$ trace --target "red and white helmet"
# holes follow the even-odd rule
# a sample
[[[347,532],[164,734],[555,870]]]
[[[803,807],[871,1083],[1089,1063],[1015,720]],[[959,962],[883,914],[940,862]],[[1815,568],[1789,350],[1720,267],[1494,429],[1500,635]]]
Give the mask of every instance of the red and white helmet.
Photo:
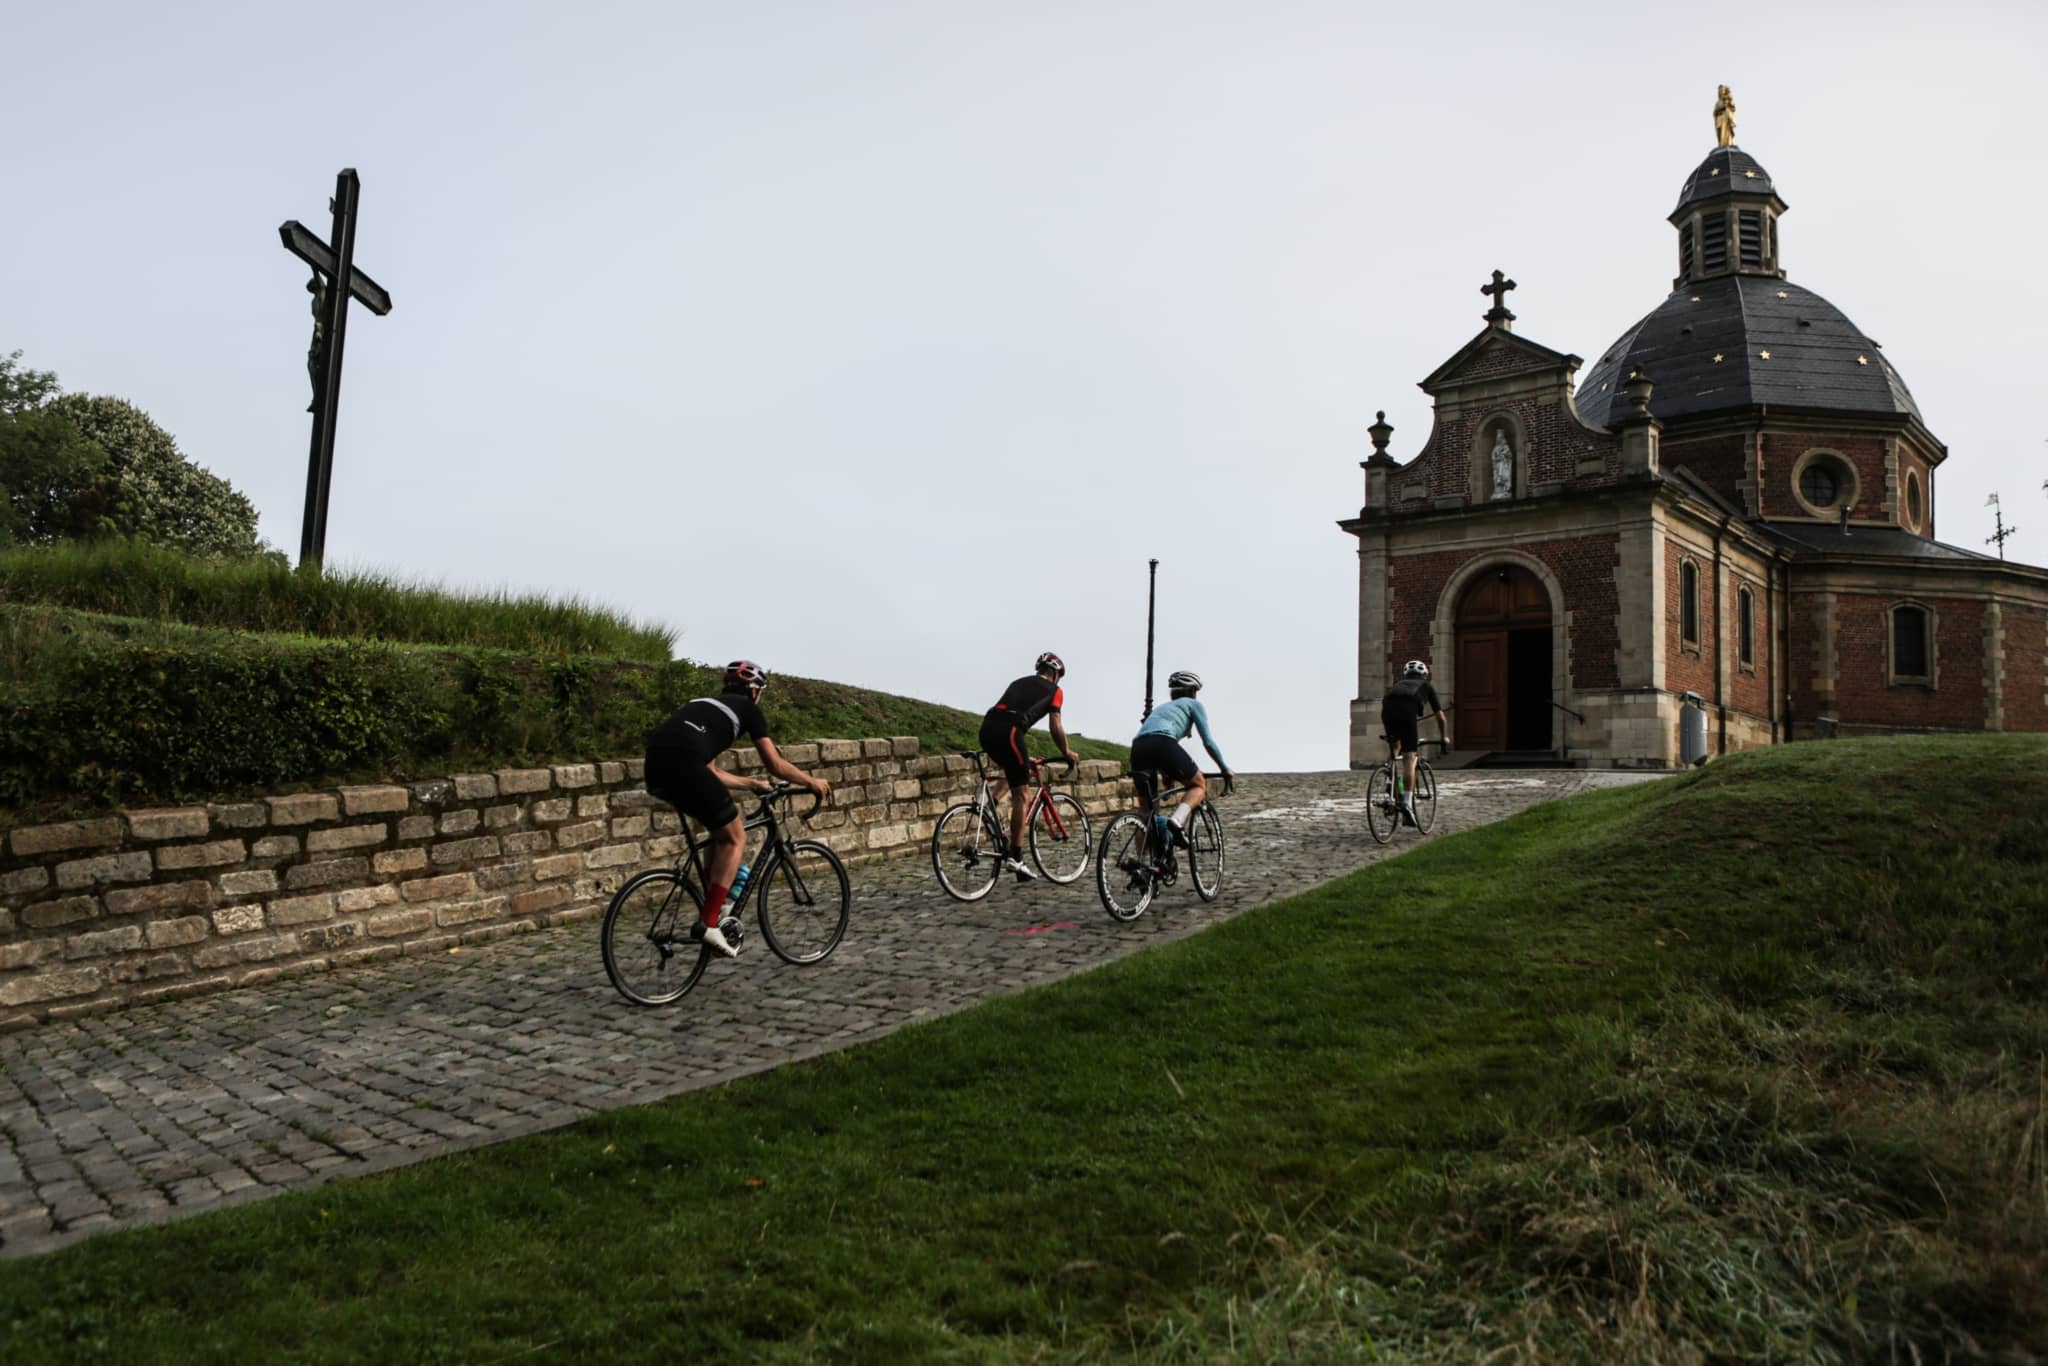
[[[725,683],[739,683],[751,688],[765,687],[768,680],[768,673],[763,667],[751,661],[742,659],[734,661],[727,666],[725,673]]]
[[[1063,677],[1066,667],[1060,657],[1055,653],[1048,651],[1039,656],[1035,664],[1035,671],[1052,671],[1056,677]]]

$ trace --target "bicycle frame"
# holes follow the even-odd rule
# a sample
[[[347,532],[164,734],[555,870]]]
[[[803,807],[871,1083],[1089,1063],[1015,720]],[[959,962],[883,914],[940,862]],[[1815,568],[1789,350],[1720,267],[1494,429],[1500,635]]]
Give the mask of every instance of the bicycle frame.
[[[1068,832],[1058,815],[1057,808],[1049,800],[1051,785],[1045,771],[1051,761],[1041,758],[1029,758],[1031,796],[1026,806],[1023,826],[1027,831],[1042,811],[1054,836],[1059,839],[1067,839]],[[1002,800],[993,795],[985,763],[986,752],[973,752],[977,768],[978,786],[973,802],[978,815],[985,821],[992,817],[1001,821],[995,810]],[[1007,826],[1002,830],[1007,839]]]
[[[762,842],[756,865],[752,865],[746,884],[722,914],[736,916],[752,897],[756,889],[766,884],[779,867],[786,866],[798,896],[808,902],[810,893],[795,862],[785,854],[786,839],[774,811],[775,804],[796,789],[784,786],[765,794],[759,794],[756,811],[742,826],[747,831],[765,829],[770,833]],[[708,839],[700,839],[691,831],[688,820],[679,816],[686,848],[676,861],[676,872],[695,897],[701,910],[706,887],[703,852],[709,843]]]

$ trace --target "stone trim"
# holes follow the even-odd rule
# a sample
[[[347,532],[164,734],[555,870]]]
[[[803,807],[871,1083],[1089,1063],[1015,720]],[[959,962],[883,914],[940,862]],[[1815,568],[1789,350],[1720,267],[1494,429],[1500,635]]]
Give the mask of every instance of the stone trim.
[[[1887,605],[1883,614],[1883,644],[1887,687],[1923,688],[1931,692],[1938,690],[1940,666],[1939,657],[1939,620],[1936,606],[1920,599],[1900,599]],[[1907,675],[1899,673],[1895,656],[1896,640],[1896,613],[1902,608],[1915,609],[1925,614],[1927,673],[1923,675]],[[1993,639],[1994,624],[1990,610],[1986,610],[1986,639]]]
[[[643,761],[616,759],[160,809],[11,830],[0,858],[0,1031],[400,956],[429,953],[596,916],[626,876],[673,860],[683,846],[679,816],[642,789]],[[781,751],[790,761],[832,782],[835,802],[801,830],[854,862],[923,851],[937,816],[976,786],[973,762],[956,754],[923,755],[914,736],[792,744]],[[1058,783],[1095,815],[1133,803],[1132,787],[1114,761],[1084,761],[1071,780]],[[724,755],[723,766],[742,774],[761,771],[759,754],[749,748]]]
[[[1552,700],[1567,707],[1573,707],[1569,654],[1570,642],[1570,616],[1559,577],[1542,559],[1504,545],[1480,551],[1448,576],[1439,595],[1431,631],[1431,650],[1436,663],[1434,681],[1438,692],[1448,706],[1456,707],[1456,606],[1466,587],[1479,575],[1510,563],[1530,570],[1544,586],[1551,603]]]
[[[1790,495],[1797,506],[1812,520],[1822,522],[1839,521],[1841,507],[1849,507],[1852,512],[1862,497],[1861,478],[1854,461],[1842,452],[1826,447],[1809,447],[1795,460],[1790,478]],[[1836,464],[1838,476],[1846,471],[1845,485],[1837,502],[1824,509],[1816,507],[1807,501],[1800,486],[1804,470],[1810,465],[1823,458]],[[1804,520],[1786,517],[1777,520]]]

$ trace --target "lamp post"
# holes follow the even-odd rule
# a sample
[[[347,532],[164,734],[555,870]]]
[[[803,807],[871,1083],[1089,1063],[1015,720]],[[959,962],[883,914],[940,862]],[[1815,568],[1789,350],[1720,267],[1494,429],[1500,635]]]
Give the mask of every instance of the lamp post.
[[[1156,574],[1159,561],[1154,558],[1149,560],[1147,646],[1145,673],[1144,716],[1148,716],[1153,707],[1154,645],[1154,629],[1156,606]]]

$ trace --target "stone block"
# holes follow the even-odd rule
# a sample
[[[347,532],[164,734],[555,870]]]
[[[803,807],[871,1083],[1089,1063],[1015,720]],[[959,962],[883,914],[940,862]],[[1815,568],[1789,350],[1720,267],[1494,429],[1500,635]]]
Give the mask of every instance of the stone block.
[[[855,761],[861,757],[862,747],[858,741],[848,740],[822,740],[818,742],[819,760],[825,763],[845,763]]]
[[[510,901],[511,914],[519,916],[528,916],[566,905],[573,899],[571,889],[565,886],[555,885],[514,895]]]
[[[587,823],[564,827],[555,832],[556,847],[566,850],[578,848],[595,843],[605,838],[607,830],[603,821],[593,821]]]
[[[484,809],[483,818],[485,828],[496,831],[516,826],[521,821],[521,810],[517,804],[505,804]]]
[[[299,947],[306,951],[323,951],[351,944],[362,935],[363,929],[361,922],[351,921],[337,921],[330,924],[318,925],[299,932]]]
[[[534,932],[539,926],[532,920],[502,922],[474,927],[461,933],[460,940],[463,945],[481,944],[519,934]]]
[[[336,912],[336,896],[330,892],[300,897],[275,899],[267,904],[266,921],[274,929],[316,922],[333,918]]]
[[[625,776],[627,781],[638,783],[644,781],[645,769],[645,761],[641,758],[624,760]]]
[[[103,895],[107,913],[114,915],[128,915],[178,908],[208,909],[213,901],[212,885],[203,879],[128,889],[111,890]]]
[[[608,795],[603,793],[580,796],[576,801],[576,813],[579,818],[587,818],[603,816],[609,811],[610,803]]]
[[[154,840],[202,838],[210,832],[211,816],[205,807],[160,808],[129,812],[127,816],[130,837],[139,840]]]
[[[622,762],[608,761],[598,764],[600,782],[609,786],[621,784],[626,780],[625,767]]]
[[[806,767],[819,762],[819,746],[815,743],[800,743],[787,746],[779,746],[779,751],[786,760],[799,767]]]
[[[555,785],[565,790],[574,790],[594,786],[598,781],[595,765],[586,763],[558,766],[551,769]]]
[[[923,786],[915,780],[900,779],[890,783],[890,793],[895,800],[914,800],[921,796]]]
[[[865,846],[870,849],[878,849],[891,847],[909,842],[911,838],[909,827],[903,824],[889,824],[869,827],[866,832]]]
[[[403,954],[408,957],[438,954],[459,947],[460,936],[453,934],[431,936],[424,938],[407,941],[402,947]]]
[[[880,823],[886,819],[888,809],[882,804],[869,804],[855,807],[848,813],[853,824],[862,826]]]
[[[422,815],[402,818],[397,824],[396,835],[399,840],[413,840],[430,838],[435,832],[435,822],[433,817]]]
[[[500,795],[498,779],[491,774],[458,774],[451,777],[455,796],[459,799],[467,801],[494,799]]]
[[[593,905],[575,906],[549,913],[542,917],[543,923],[551,927],[592,920],[602,914],[604,907]]]
[[[405,812],[410,804],[411,794],[406,787],[395,785],[364,785],[339,788],[339,794],[344,814],[354,816]]]
[[[582,857],[575,855],[561,855],[534,860],[533,868],[534,880],[543,881],[574,875],[583,871]]]
[[[532,803],[530,810],[531,819],[537,823],[554,823],[569,819],[573,810],[573,801],[569,798],[552,798]]]
[[[642,789],[627,788],[610,793],[611,809],[615,812],[625,812],[650,810],[660,805],[659,800],[653,797]]]
[[[544,769],[502,769],[495,772],[500,794],[506,796],[545,791],[549,789],[552,779],[550,770]]]
[[[352,857],[303,864],[287,869],[285,881],[287,889],[295,890],[366,880],[370,875],[369,860],[363,857]]]
[[[61,889],[74,889],[117,882],[147,882],[152,875],[151,856],[147,851],[135,851],[129,853],[106,855],[60,863],[55,868],[56,884]]]
[[[389,827],[381,821],[312,831],[306,837],[305,847],[308,853],[332,852],[381,844],[389,838]]]
[[[138,926],[131,925],[97,932],[73,935],[65,941],[65,956],[69,961],[138,949],[143,945],[142,929]]]
[[[185,946],[200,942],[208,937],[210,930],[209,920],[203,916],[189,916],[176,919],[151,923],[144,928],[146,941],[151,950]]]
[[[31,967],[59,956],[61,941],[54,939],[41,939],[0,945],[0,971],[11,971]]]
[[[439,830],[442,835],[468,834],[480,828],[482,821],[480,813],[471,807],[446,812],[440,819]]]
[[[501,849],[499,840],[491,835],[433,845],[430,857],[434,865],[442,867],[499,856]]]
[[[428,858],[425,849],[412,848],[379,853],[372,857],[372,871],[379,875],[396,875],[421,871],[428,867]]]
[[[672,860],[681,853],[682,841],[680,836],[670,835],[652,838],[645,842],[645,853],[649,860]]]
[[[639,862],[643,857],[640,845],[636,842],[612,845],[593,850],[586,856],[586,866],[592,870],[624,866]]]
[[[450,779],[437,779],[411,784],[409,789],[412,800],[423,806],[438,808],[447,804],[457,796],[456,784]],[[495,796],[495,782],[489,779],[492,790],[485,796]]]
[[[656,809],[651,816],[651,824],[654,831],[665,834],[680,834],[682,827],[680,815],[674,810]]]
[[[191,962],[196,969],[205,971],[234,964],[240,961],[240,941],[230,943],[212,944],[196,949],[191,956]]]
[[[273,835],[257,839],[251,844],[249,852],[251,859],[272,860],[294,856],[300,852],[301,846],[298,836]]]
[[[474,874],[478,889],[488,891],[499,890],[529,881],[531,876],[530,865],[523,863],[512,863],[479,870]]]
[[[400,898],[396,887],[388,885],[379,885],[371,887],[345,889],[336,894],[338,912],[342,914],[356,914],[397,903]]]
[[[635,839],[643,837],[648,834],[650,826],[649,818],[643,815],[617,818],[610,822],[610,836],[615,839]]]
[[[225,830],[248,830],[263,826],[268,821],[268,807],[262,802],[241,803],[216,805],[208,809],[215,828]]]
[[[436,926],[447,928],[496,918],[504,914],[507,904],[506,898],[494,897],[477,901],[456,903],[440,906],[434,912]]]
[[[503,836],[501,842],[504,853],[508,855],[529,855],[546,850],[552,846],[553,838],[550,832],[542,830],[518,832]]]
[[[893,756],[902,759],[911,759],[920,756],[921,746],[919,739],[914,736],[895,736],[889,738],[890,750]]]
[[[365,922],[368,933],[373,937],[388,938],[419,933],[432,927],[433,915],[430,910],[420,908],[387,912],[371,916]]]
[[[87,967],[42,972],[31,975],[0,980],[0,1006],[15,1006],[88,995],[100,989],[103,981],[102,969]]]
[[[340,815],[339,801],[333,793],[305,793],[288,796],[269,798],[270,824],[274,826],[304,825],[322,821],[337,820]]]
[[[9,841],[13,853],[18,857],[119,844],[123,834],[122,821],[117,816],[20,828],[12,832]]]
[[[197,844],[169,845],[160,847],[155,851],[156,867],[163,871],[179,871],[200,868],[222,867],[243,862],[247,855],[247,847],[240,838]]]
[[[179,955],[172,953],[159,953],[141,959],[136,965],[141,970],[139,975],[142,980],[160,980],[171,977],[182,976],[186,970],[186,965]]]
[[[869,738],[861,741],[861,752],[864,757],[871,758],[889,758],[892,752],[890,740],[878,738]]]
[[[263,912],[261,906],[252,904],[226,908],[213,912],[212,921],[215,932],[223,936],[243,933],[263,928]]]
[[[473,877],[466,873],[446,875],[414,880],[400,884],[400,890],[406,902],[421,902],[471,894],[476,890]]]
[[[279,889],[279,881],[275,870],[255,870],[225,873],[219,876],[219,887],[224,896],[242,896],[274,892]]]
[[[399,945],[386,944],[355,948],[334,955],[334,964],[337,969],[347,969],[402,956]]]
[[[49,884],[50,876],[47,869],[38,866],[23,868],[0,875],[0,896],[12,897],[21,896],[41,890]]]

